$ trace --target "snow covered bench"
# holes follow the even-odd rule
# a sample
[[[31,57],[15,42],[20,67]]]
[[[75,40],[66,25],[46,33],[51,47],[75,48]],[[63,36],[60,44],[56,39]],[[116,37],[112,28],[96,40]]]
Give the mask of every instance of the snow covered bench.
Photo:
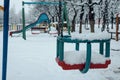
[[[56,60],[58,64],[59,65],[65,70],[74,69],[78,69],[82,72],[85,73],[87,72],[89,68],[107,68],[110,63],[110,58],[109,60],[110,54],[110,35],[107,33],[102,32],[104,33],[94,34],[96,33],[84,34],[73,34],[70,36],[64,36],[62,37],[58,36],[57,39],[57,53]],[[75,50],[76,48],[76,51],[72,51],[66,52],[64,50],[64,43],[75,43],[76,45]],[[92,45],[91,44],[93,43],[97,43],[101,44],[99,46],[99,53],[95,53],[95,52],[91,50]],[[79,49],[79,44],[81,43],[85,43],[87,44],[87,48],[86,51],[84,51],[80,52]],[[104,46],[105,48],[105,54],[104,51]]]

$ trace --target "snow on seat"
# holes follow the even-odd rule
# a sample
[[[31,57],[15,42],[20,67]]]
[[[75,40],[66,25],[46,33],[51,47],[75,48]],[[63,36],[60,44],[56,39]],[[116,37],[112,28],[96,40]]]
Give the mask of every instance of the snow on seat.
[[[65,63],[72,65],[77,64],[85,63],[86,62],[85,59],[86,61],[86,56],[85,51],[67,51],[69,52],[65,52],[64,55],[64,59]],[[91,62],[95,64],[98,63],[104,64],[106,60],[110,59],[108,58],[106,58],[102,55],[98,53],[94,52],[93,51],[91,58]]]
[[[60,61],[57,57],[56,60],[60,67],[61,66],[64,70],[75,69],[80,69],[81,70],[85,67],[86,57],[85,51],[68,51],[64,53],[64,60],[62,61]],[[91,61],[90,68],[94,68],[92,69],[97,68],[107,68],[108,66],[111,62],[109,58],[106,58],[102,55],[96,52],[92,52]]]
[[[111,35],[110,34],[106,32],[94,33],[85,33],[79,34],[75,32],[71,34],[71,38],[73,39],[84,40],[90,40],[88,41],[97,40],[106,40],[111,38]]]

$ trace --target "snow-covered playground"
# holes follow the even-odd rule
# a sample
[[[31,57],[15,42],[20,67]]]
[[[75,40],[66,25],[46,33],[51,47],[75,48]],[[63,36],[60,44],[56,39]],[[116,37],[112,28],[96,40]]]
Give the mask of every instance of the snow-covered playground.
[[[9,35],[8,48],[8,59],[7,76],[7,80],[56,80],[54,79],[61,80],[120,80],[120,62],[119,64],[120,58],[119,60],[120,55],[120,51],[114,51],[111,49],[120,49],[120,41],[111,40],[111,45],[110,50],[111,48],[110,54],[111,52],[110,60],[111,58],[111,63],[108,68],[104,69],[90,69],[86,74],[82,74],[79,70],[61,70],[63,69],[59,66],[58,65],[55,60],[56,54],[56,37],[47,33],[43,33],[35,35],[31,34],[31,32],[29,31],[27,31],[27,40],[22,39],[21,34],[18,34],[13,37],[10,37]],[[2,39],[3,33],[1,30],[0,35],[1,36],[0,43],[0,71],[2,71],[2,50]],[[66,47],[65,48],[66,51],[70,51],[74,50],[74,45],[72,44],[65,44]],[[97,51],[98,51],[98,47],[97,49],[98,44],[91,44],[94,46],[92,50]],[[81,46],[82,50],[85,50],[86,48],[85,44],[82,44]],[[2,75],[1,73],[0,74],[1,75]],[[1,76],[0,77],[1,79]]]

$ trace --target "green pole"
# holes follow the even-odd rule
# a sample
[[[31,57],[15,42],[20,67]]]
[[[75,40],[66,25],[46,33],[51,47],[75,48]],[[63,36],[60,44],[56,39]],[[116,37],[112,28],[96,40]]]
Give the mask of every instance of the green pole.
[[[89,42],[87,42],[87,52],[86,59],[85,68],[83,70],[79,70],[83,73],[89,72],[88,71],[90,67],[91,59],[91,43]]]
[[[100,42],[99,48],[100,46],[99,51],[102,56],[104,52],[104,42]]]
[[[25,30],[25,17],[24,4],[24,0],[22,3],[22,17],[23,29],[23,39],[27,40],[26,39],[26,35]]]
[[[63,11],[66,18],[67,22],[68,33],[70,36],[70,25],[67,12],[66,3],[64,3],[64,10]]]
[[[60,53],[59,45],[61,44],[59,44],[60,42],[57,38],[57,47],[56,45],[57,49],[57,53],[56,57],[58,58]]]
[[[59,52],[60,56],[59,54],[60,58],[60,61],[63,61],[64,57],[64,42],[60,41],[59,42]]]
[[[79,43],[76,43],[76,50],[79,51]]]
[[[106,48],[105,57],[110,57],[110,41],[107,41],[106,44]]]

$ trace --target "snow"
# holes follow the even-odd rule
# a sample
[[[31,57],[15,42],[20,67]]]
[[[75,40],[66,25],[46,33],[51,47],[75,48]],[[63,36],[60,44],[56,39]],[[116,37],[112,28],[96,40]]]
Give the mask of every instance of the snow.
[[[117,16],[120,17],[120,14]]]
[[[50,30],[49,33],[52,34],[56,34],[57,36],[58,31],[57,33],[56,27],[50,26]]]
[[[71,65],[77,64],[81,64],[86,62],[86,52],[84,51],[68,51],[64,53],[64,62]],[[108,58],[106,58],[99,53],[93,51],[91,55],[92,55],[91,58],[91,63],[95,63],[94,64],[98,63],[99,65],[99,63],[104,64],[107,59],[108,61]]]
[[[9,35],[8,53],[8,59],[7,76],[7,80],[99,80],[120,80],[120,58],[120,51],[116,51],[110,50],[111,54],[110,59],[111,59],[111,63],[108,68],[104,69],[91,69],[85,74],[80,73],[80,71],[78,70],[67,70],[69,71],[64,70],[63,71],[61,67],[59,67],[55,60],[56,56],[56,37],[54,37],[46,33],[41,33],[37,35],[30,34],[32,33],[28,31],[27,32],[27,40],[23,40],[21,34],[15,35],[14,37],[10,37]],[[2,46],[3,42],[2,37],[3,33],[1,30],[0,34],[1,38],[0,39],[0,75],[3,75],[2,74]],[[120,49],[120,41],[116,42],[115,40],[111,40],[111,49]],[[65,52],[74,51],[74,47],[76,47],[72,44],[66,43],[65,46]],[[92,50],[98,53],[99,49],[99,47],[98,49],[99,44],[94,44],[93,42],[92,47],[93,45]],[[79,49],[85,51],[86,47],[86,44],[81,44]],[[93,58],[97,61],[100,61],[95,55],[95,58]],[[73,59],[76,57],[75,54]],[[69,54],[72,56],[73,56],[73,54]],[[76,55],[78,55],[77,53]],[[0,77],[1,80],[1,76]]]
[[[91,33],[87,34],[89,33],[80,34],[76,33],[78,34],[74,33],[72,35],[72,39],[86,40],[101,40],[110,39],[111,37],[111,35],[109,33],[105,32],[101,32],[99,33]],[[96,36],[96,34],[97,34],[97,35]]]

